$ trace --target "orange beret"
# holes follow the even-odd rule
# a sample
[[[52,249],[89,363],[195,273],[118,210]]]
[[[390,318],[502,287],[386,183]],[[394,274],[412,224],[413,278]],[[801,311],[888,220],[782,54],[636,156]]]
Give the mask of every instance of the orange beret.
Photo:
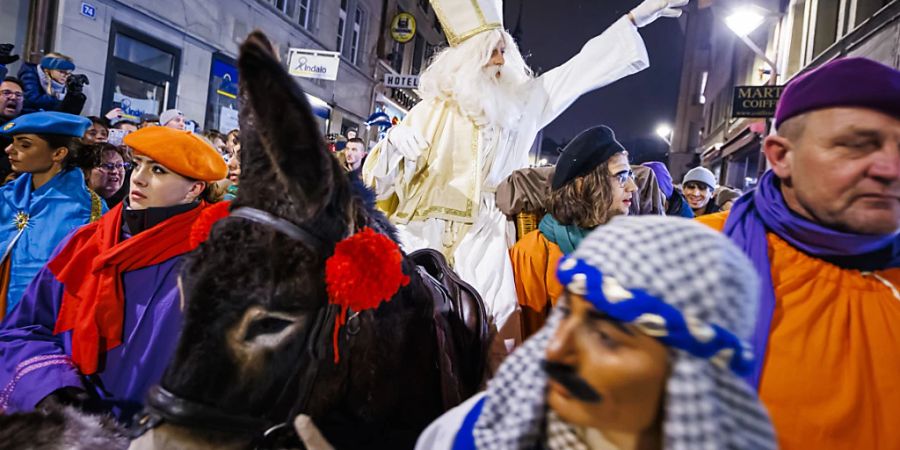
[[[161,126],[149,126],[126,135],[123,143],[128,146],[137,154],[144,155],[172,171],[187,178],[208,182],[217,181],[225,178],[228,170],[223,157],[211,146],[205,141],[190,131],[173,129]]]

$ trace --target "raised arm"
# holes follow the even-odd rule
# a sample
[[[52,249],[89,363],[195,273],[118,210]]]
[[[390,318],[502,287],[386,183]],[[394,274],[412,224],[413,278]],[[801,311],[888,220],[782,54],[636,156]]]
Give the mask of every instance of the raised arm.
[[[689,0],[646,0],[599,35],[588,41],[579,53],[563,64],[551,70],[534,80],[537,91],[528,101],[542,103],[533,106],[541,111],[539,125],[543,127],[550,123],[583,94],[607,85],[649,67],[649,60],[644,43],[636,28],[650,24],[660,17],[679,17],[682,11],[678,8],[687,4]]]

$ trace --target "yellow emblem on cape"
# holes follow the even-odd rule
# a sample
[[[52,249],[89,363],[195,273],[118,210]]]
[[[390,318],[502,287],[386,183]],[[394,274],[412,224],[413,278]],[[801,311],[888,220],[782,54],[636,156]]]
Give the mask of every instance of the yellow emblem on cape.
[[[14,223],[18,231],[20,231],[27,227],[30,218],[28,214],[23,211],[19,211],[16,215],[14,219]]]
[[[3,130],[6,131],[7,131],[12,128],[16,124],[13,122],[9,122],[3,126]]]

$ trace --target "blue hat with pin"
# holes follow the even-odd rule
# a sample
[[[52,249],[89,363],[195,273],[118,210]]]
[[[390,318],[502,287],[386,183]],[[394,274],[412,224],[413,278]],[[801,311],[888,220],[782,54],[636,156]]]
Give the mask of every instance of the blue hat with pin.
[[[49,134],[82,137],[87,129],[91,126],[91,121],[87,118],[71,114],[59,112],[34,112],[36,113],[27,114],[20,116],[6,123],[0,130],[4,135],[33,134]]]

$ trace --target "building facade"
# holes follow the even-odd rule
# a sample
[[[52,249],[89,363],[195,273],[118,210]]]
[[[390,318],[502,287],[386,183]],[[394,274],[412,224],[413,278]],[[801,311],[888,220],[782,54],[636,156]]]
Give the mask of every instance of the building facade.
[[[677,116],[669,165],[675,179],[679,180],[688,169],[701,164],[718,174],[720,184],[745,189],[753,187],[766,166],[761,150],[762,139],[772,130],[770,118],[735,118],[732,106],[736,86],[784,85],[794,77],[838,57],[863,56],[900,69],[900,0],[761,0],[745,1],[703,0],[688,17],[686,49],[683,66]],[[764,24],[746,37],[764,53],[765,59],[754,51],[725,25],[725,18],[741,7],[754,7],[764,15]],[[774,63],[775,74],[766,59]]]
[[[90,85],[84,88],[88,98],[83,115],[101,115],[113,107],[122,107],[128,115],[159,112],[169,108],[178,108],[204,128],[226,132],[236,126],[236,99],[237,73],[235,63],[240,43],[254,29],[264,30],[285,62],[290,48],[339,52],[341,57],[336,81],[302,78],[295,78],[308,96],[325,133],[340,133],[363,126],[373,108],[373,91],[378,60],[375,50],[382,28],[383,0],[168,0],[151,2],[132,0],[2,0],[0,41],[15,43],[23,57],[36,62],[45,51],[57,51],[73,57],[77,66],[76,73],[85,73],[90,79]]]
[[[383,113],[392,121],[396,122],[403,119],[410,108],[420,101],[414,87],[388,87],[385,83],[385,75],[407,75],[418,76],[427,65],[433,55],[448,44],[435,13],[428,0],[386,0],[383,5],[384,9],[383,28],[376,48],[378,59],[375,75],[374,103],[375,111]],[[379,130],[370,130],[370,139],[375,140]],[[415,25],[411,25],[406,15],[413,16]]]

